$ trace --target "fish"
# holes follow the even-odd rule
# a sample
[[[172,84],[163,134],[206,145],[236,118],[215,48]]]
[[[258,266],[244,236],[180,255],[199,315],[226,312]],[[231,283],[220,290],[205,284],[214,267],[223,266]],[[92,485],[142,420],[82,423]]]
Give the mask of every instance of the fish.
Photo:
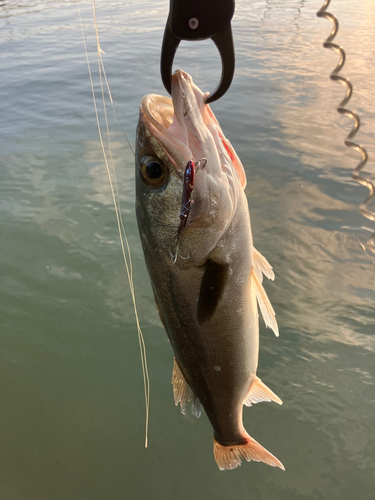
[[[281,399],[257,377],[259,346],[259,327],[258,306],[268,327],[279,335],[274,310],[263,287],[263,275],[272,280],[275,274],[267,260],[253,246],[249,209],[245,193],[246,175],[240,159],[222,130],[206,99],[209,94],[201,91],[186,72],[178,69],[172,77],[172,98],[154,94],[147,95],[142,99],[136,137],[136,214],[141,242],[158,312],[174,352],[174,362],[172,378],[174,401],[185,415],[189,405],[193,415],[199,417],[203,408],[214,430],[214,457],[220,470],[231,470],[241,465],[241,459],[261,462],[285,470],[282,463],[247,433],[243,424],[243,407],[264,401],[282,403]]]

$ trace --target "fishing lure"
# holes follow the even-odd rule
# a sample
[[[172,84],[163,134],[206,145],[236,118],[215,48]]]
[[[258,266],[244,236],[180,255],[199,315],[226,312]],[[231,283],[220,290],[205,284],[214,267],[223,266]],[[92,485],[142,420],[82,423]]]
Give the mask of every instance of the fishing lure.
[[[187,164],[184,175],[183,191],[182,198],[181,208],[179,216],[180,220],[180,224],[177,231],[177,238],[181,232],[186,226],[186,225],[190,210],[194,202],[191,199],[192,192],[194,187],[195,175],[196,169],[194,161],[189,161]]]
[[[177,260],[178,255],[184,260],[187,260],[190,256],[190,252],[188,252],[187,256],[183,256],[180,252],[179,238],[182,231],[186,226],[191,207],[193,206],[194,202],[191,198],[195,181],[195,175],[199,168],[204,168],[207,163],[207,158],[203,158],[196,163],[191,160],[187,163],[184,174],[183,189],[182,199],[180,213],[179,212],[180,223],[175,236],[174,247],[173,251],[170,249],[170,255],[174,264]]]

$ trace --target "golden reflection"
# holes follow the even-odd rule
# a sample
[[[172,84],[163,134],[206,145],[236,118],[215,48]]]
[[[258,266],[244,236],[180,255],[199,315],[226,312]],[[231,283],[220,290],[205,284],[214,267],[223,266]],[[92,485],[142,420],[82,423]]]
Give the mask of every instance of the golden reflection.
[[[316,334],[324,324],[321,340],[326,342],[334,340],[349,345],[358,342],[375,352],[375,340],[367,335],[356,333],[346,323],[355,321],[356,311],[372,307],[375,278],[375,269],[364,252],[360,251],[358,241],[355,235],[349,234],[340,229],[342,216],[355,210],[355,206],[342,202],[323,192],[319,186],[305,181],[292,181],[280,189],[274,188],[263,178],[252,179],[250,205],[260,207],[252,213],[252,221],[255,247],[259,248],[271,261],[277,278],[272,287],[266,288],[271,300],[274,304],[280,326],[281,336],[284,325],[302,331]],[[257,217],[258,210],[262,213],[266,206],[271,208],[268,212],[269,219],[265,221]],[[373,317],[369,321],[375,328],[375,321]],[[257,242],[257,234],[262,236],[262,241]],[[277,307],[287,304],[287,308]]]

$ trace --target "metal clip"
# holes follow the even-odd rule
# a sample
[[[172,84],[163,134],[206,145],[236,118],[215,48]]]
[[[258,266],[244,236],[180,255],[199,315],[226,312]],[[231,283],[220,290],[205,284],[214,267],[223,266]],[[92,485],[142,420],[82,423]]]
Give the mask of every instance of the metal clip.
[[[171,88],[172,70],[174,57],[181,40],[195,41],[211,38],[217,47],[221,57],[222,65],[222,71],[220,83],[213,93],[206,99],[206,104],[211,103],[223,96],[229,88],[233,78],[235,66],[235,58],[232,32],[230,23],[234,13],[235,5],[234,0],[204,0],[170,0],[170,10],[165,29],[161,55],[161,75],[163,83],[168,93],[171,94]]]

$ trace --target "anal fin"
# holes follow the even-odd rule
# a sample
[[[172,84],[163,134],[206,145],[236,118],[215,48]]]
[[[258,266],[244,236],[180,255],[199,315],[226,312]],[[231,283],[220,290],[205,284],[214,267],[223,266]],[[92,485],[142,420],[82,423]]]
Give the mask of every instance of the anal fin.
[[[282,400],[257,377],[251,385],[248,395],[244,403],[247,407],[260,402],[270,402],[272,401],[282,406]]]
[[[198,399],[190,387],[185,378],[175,358],[174,359],[174,364],[172,378],[173,390],[175,405],[180,404],[181,409],[181,413],[186,414],[187,407],[189,402],[191,402],[191,412],[195,417],[199,418],[201,415],[201,408],[200,403]]]

